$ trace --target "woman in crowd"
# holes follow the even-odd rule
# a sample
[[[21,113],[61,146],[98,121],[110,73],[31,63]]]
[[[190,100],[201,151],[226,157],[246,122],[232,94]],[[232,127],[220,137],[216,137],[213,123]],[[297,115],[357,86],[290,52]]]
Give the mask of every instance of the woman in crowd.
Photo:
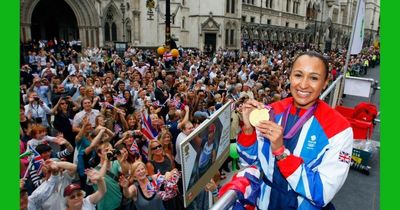
[[[74,117],[74,116],[79,109],[79,105],[72,101],[72,98],[69,96],[65,98],[61,97],[60,98],[56,105],[52,108],[51,112],[55,115],[54,118],[53,125],[55,129],[63,134],[64,138],[66,138],[74,147],[75,145],[75,135],[73,132],[71,123]]]
[[[140,161],[136,161],[132,166],[132,174],[134,178],[134,182],[131,186],[128,180],[124,176],[120,176],[120,181],[119,179],[120,184],[123,189],[123,193],[126,198],[132,198],[137,209],[142,210],[165,210],[161,197],[154,191],[149,189],[149,187],[154,180],[157,180],[157,175],[149,176],[146,167],[144,163]]]
[[[159,141],[163,148],[162,148],[165,153],[166,154],[172,157],[174,157],[173,152],[172,135],[166,128],[165,130],[160,133],[158,137],[158,141]]]
[[[86,192],[82,190],[81,186],[77,184],[70,184],[64,189],[63,194],[66,200],[66,210],[96,210],[96,205],[103,197],[107,191],[106,185],[104,180],[104,176],[101,175],[101,172],[97,172],[97,171],[93,169],[86,170],[86,173],[88,178],[90,182],[97,185],[98,190],[91,194],[86,197],[85,198]]]

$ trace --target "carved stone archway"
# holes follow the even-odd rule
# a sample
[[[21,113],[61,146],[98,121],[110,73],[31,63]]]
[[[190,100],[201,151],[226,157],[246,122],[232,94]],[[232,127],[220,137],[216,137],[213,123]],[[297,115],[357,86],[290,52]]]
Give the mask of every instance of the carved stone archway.
[[[100,28],[99,15],[96,10],[93,6],[93,2],[89,0],[64,0],[70,7],[74,13],[76,18],[79,32],[79,38],[82,42],[82,47],[89,46],[98,46],[102,41],[100,37]],[[20,30],[22,41],[27,41],[32,39],[31,29],[32,19],[32,15],[35,8],[40,0],[26,0],[20,2],[20,18],[21,30]],[[91,39],[90,37],[95,37],[95,39]]]

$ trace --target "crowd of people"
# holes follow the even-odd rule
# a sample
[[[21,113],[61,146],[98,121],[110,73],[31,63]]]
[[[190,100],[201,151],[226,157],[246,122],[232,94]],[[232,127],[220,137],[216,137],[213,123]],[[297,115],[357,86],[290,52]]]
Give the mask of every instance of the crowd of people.
[[[247,125],[243,120],[243,104],[249,100],[267,104],[281,101],[291,96],[290,81],[290,68],[298,54],[312,50],[303,44],[276,44],[265,42],[246,42],[243,51],[217,49],[212,53],[204,53],[197,49],[179,49],[179,56],[173,58],[156,54],[156,50],[130,47],[120,56],[113,49],[88,48],[78,52],[69,45],[55,42],[48,44],[31,43],[21,56],[20,83],[20,95],[21,209],[67,209],[152,209],[183,209],[179,143],[206,119],[228,101],[233,101],[235,109],[232,113],[230,140],[235,143],[243,125]],[[343,72],[346,51],[333,50],[322,55],[328,59],[327,80],[334,79]],[[379,63],[379,51],[370,47],[352,59],[348,68],[361,64],[367,69]],[[225,179],[225,172],[229,172],[228,159],[204,190],[216,193],[220,179]],[[192,204],[188,209],[198,209],[202,204]]]

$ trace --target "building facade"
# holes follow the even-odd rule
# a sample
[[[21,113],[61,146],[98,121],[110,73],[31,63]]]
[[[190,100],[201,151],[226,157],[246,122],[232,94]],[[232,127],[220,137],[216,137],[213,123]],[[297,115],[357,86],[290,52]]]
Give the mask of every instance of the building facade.
[[[171,22],[171,36],[179,46],[203,49],[208,48],[217,48],[240,49],[241,40],[257,40],[303,42],[318,45],[322,48],[333,48],[348,45],[352,25],[356,10],[357,0],[194,0],[170,0]],[[115,42],[126,42],[130,45],[142,47],[154,47],[162,45],[165,40],[165,0],[21,0],[21,31],[21,40],[25,42],[34,39],[48,39],[81,40],[83,47],[98,46],[113,46]],[[369,44],[379,36],[380,0],[366,0],[365,39]]]

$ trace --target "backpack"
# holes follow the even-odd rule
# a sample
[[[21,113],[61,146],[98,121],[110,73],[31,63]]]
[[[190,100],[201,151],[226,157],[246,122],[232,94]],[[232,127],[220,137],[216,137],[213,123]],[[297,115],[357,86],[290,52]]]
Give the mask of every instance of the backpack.
[[[364,102],[360,102],[354,109],[353,118],[359,120],[373,123],[378,113],[377,114],[377,109],[375,105],[370,103]]]

